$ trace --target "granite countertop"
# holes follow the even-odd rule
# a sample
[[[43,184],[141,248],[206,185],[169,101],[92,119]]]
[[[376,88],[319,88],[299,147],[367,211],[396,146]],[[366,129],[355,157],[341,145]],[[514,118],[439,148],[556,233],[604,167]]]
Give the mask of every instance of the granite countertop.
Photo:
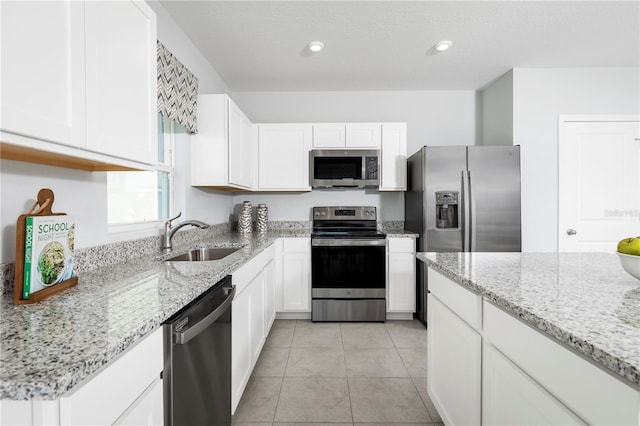
[[[627,274],[622,268],[617,255],[608,253],[418,253],[417,257],[456,282],[478,294],[547,335],[597,363],[636,386],[640,385],[640,281]]]
[[[176,245],[171,255],[177,255],[195,247],[243,246],[243,248],[221,260],[202,262],[164,262],[157,254],[102,268],[80,274],[78,285],[33,305],[14,306],[10,294],[4,294],[0,306],[2,325],[0,332],[0,399],[21,400],[35,399],[46,400],[58,398],[97,371],[104,365],[155,329],[164,321],[227,275],[233,272],[280,237],[310,237],[310,230],[278,230],[262,235],[255,234],[249,238],[242,238],[236,233],[229,232],[203,240]]]

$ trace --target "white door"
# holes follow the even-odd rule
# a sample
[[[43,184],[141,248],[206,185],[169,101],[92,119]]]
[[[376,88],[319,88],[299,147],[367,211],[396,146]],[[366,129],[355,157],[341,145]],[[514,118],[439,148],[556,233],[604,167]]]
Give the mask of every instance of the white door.
[[[251,320],[250,289],[245,288],[239,295],[237,294],[232,303],[232,392],[232,414],[234,413],[239,403],[249,378],[252,366],[251,337]]]
[[[1,2],[1,61],[2,110],[0,127],[6,131],[63,144],[85,147],[84,52],[84,3],[71,1],[50,2]]]
[[[252,133],[252,124],[249,119],[245,116],[235,103],[229,99],[228,103],[229,131],[228,140],[229,146],[228,148],[229,164],[228,168],[229,172],[228,180],[229,184],[236,185],[240,187],[251,188],[252,184]]]
[[[156,17],[152,9],[143,2],[125,1],[108,2],[102,1],[94,2],[85,2],[86,60],[86,85],[87,145],[89,149],[114,156],[151,164],[157,161],[157,120]]]
[[[579,425],[584,423],[574,414],[504,355],[490,344],[483,345],[482,372],[482,425]]]
[[[627,121],[571,121],[567,119],[560,122],[559,149],[559,251],[594,251],[615,252],[618,241],[626,237],[640,236],[640,119],[631,120],[627,117]]]
[[[428,294],[427,307],[428,316],[427,345],[427,381],[428,393],[445,424],[462,425],[481,425],[481,336],[470,326],[447,307],[436,297],[432,294]]]
[[[271,327],[276,315],[276,301],[275,278],[275,261],[271,259],[264,269],[264,337],[268,336]]]
[[[380,183],[379,190],[382,191],[388,190],[393,191],[402,190],[406,190],[407,172],[407,130],[406,123],[384,123],[382,126],[382,136],[380,162]]]
[[[382,125],[379,123],[348,123],[346,126],[346,148],[371,149],[380,149],[382,136]]]
[[[312,130],[311,125],[303,124],[260,124],[259,128],[258,147],[259,163],[258,172],[259,176],[258,181],[260,190],[285,190],[307,191],[311,189],[309,185],[309,152],[311,148]]]

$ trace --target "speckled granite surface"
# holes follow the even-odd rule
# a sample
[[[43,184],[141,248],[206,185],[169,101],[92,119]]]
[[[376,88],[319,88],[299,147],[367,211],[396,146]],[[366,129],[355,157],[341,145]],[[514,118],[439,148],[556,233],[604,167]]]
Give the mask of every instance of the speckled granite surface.
[[[174,256],[195,247],[222,246],[242,246],[242,249],[219,261],[199,262],[162,262],[153,244],[145,256],[121,255],[116,252],[126,249],[121,243],[105,246],[89,263],[93,265],[113,261],[114,255],[120,263],[87,270],[80,274],[78,286],[50,297],[35,305],[13,306],[11,293],[3,293],[0,308],[2,325],[0,329],[0,399],[26,400],[31,399],[55,399],[94,373],[104,365],[155,328],[226,275],[231,273],[280,237],[309,237],[310,229],[278,229],[263,235],[255,233],[250,238],[242,238],[236,233],[225,232],[193,242],[187,235],[174,239]],[[145,248],[148,242],[140,242]]]
[[[640,281],[627,274],[622,268],[617,255],[608,253],[418,253],[417,257],[455,281],[478,294],[542,332],[622,377],[635,385],[640,385]]]

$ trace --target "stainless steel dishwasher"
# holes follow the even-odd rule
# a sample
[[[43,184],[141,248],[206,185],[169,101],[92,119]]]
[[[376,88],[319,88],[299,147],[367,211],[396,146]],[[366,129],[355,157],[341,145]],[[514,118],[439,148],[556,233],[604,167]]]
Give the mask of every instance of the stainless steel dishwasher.
[[[235,287],[231,282],[231,276],[227,276],[206,292],[169,319],[163,324],[164,342],[164,367],[163,376],[164,398],[164,426],[231,425],[231,303],[235,294]]]

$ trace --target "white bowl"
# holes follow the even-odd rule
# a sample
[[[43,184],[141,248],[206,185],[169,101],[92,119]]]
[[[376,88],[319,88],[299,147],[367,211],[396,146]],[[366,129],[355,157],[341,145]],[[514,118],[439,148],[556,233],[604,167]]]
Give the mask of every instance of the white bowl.
[[[623,268],[627,273],[640,280],[640,256],[624,254],[619,252],[617,252],[618,255]]]

